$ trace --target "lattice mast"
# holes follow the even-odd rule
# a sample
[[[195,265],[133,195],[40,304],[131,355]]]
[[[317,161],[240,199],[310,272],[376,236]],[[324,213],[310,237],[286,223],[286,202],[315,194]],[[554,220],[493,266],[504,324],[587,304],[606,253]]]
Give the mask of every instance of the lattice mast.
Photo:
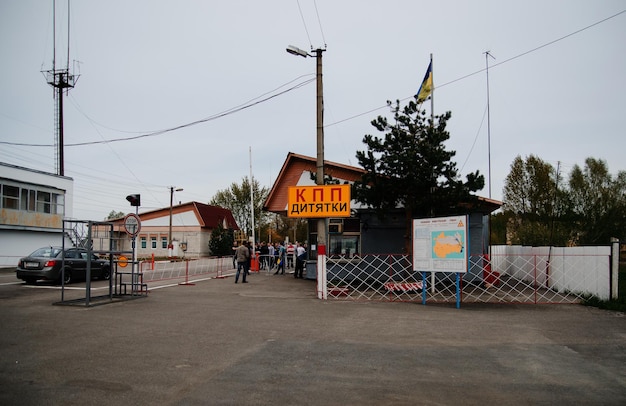
[[[67,0],[67,62],[65,67],[57,69],[56,53],[57,15],[56,0],[53,0],[53,56],[52,69],[43,72],[46,78],[47,83],[54,88],[53,96],[55,100],[54,113],[54,134],[55,136],[54,143],[56,155],[55,160],[55,170],[57,175],[64,176],[64,144],[63,121],[63,93],[67,94],[70,88],[74,87],[79,76],[69,72],[69,64],[70,18],[70,0]]]

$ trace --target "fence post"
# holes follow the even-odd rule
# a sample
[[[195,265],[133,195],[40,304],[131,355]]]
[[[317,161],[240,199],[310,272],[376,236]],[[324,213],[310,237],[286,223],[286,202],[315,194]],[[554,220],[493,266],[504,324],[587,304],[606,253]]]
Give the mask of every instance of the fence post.
[[[620,246],[619,239],[612,237],[611,240],[611,267],[610,287],[611,287],[609,300],[614,300],[618,299],[619,295],[618,277],[619,273]]]
[[[223,273],[224,259],[225,258],[221,257],[219,259],[218,257],[218,262],[216,272],[216,279],[224,279]]]
[[[195,283],[190,283],[188,280],[189,262],[189,261],[187,258],[185,261],[186,265],[185,276],[185,282],[181,283],[178,284],[180,285],[195,285]]]

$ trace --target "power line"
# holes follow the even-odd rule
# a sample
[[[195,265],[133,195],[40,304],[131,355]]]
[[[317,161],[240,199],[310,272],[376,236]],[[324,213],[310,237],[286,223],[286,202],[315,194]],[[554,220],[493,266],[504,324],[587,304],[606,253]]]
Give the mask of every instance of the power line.
[[[298,7],[301,17],[302,21],[311,49],[313,49],[313,47],[309,33],[306,25],[302,10],[300,4],[299,0],[297,0],[297,3]]]
[[[527,55],[560,41],[614,18],[626,12],[626,9],[592,24],[561,37],[534,48],[512,57],[490,66],[490,68],[493,68]],[[330,127],[365,115],[384,108],[388,108],[387,104],[346,118],[326,125],[324,127]],[[446,86],[484,72],[487,69],[485,68],[479,70],[455,79],[437,86],[437,88],[445,87]],[[415,96],[410,96],[399,100],[401,101],[405,101],[413,98]]]
[[[105,140],[65,144],[66,147],[81,146],[100,144],[106,144],[116,142],[126,141],[155,136],[178,130],[221,118],[247,109],[304,86],[315,81],[315,78],[311,78],[297,84],[287,89],[269,96],[261,99],[255,102],[247,102],[243,104],[224,111],[209,117],[180,125],[162,130],[155,131],[135,136]],[[21,143],[4,141],[0,141],[0,144],[18,146],[43,147],[51,147],[51,144],[39,144]],[[287,83],[289,83],[309,75],[304,75]],[[257,100],[260,96],[251,100]],[[285,85],[283,85],[276,89],[279,89]]]
[[[317,17],[318,23],[320,30],[321,35],[325,45],[326,47],[326,42],[324,34],[321,23],[321,21],[318,10],[316,0],[314,0],[314,5]]]
[[[285,90],[262,99],[253,103],[249,101],[243,104],[206,118],[177,126],[162,130],[154,131],[130,137],[107,140],[78,143],[66,144],[65,147],[76,146],[81,146],[126,141],[160,135],[217,119],[249,108],[306,85],[316,80],[313,78],[297,84]],[[622,11],[561,37],[546,43],[490,66],[492,68],[502,65],[556,43],[614,18],[622,14],[626,13],[626,9]],[[369,110],[323,126],[327,128],[374,112],[389,106],[383,105]],[[437,86],[439,88],[447,86],[475,75],[483,72],[487,69],[485,68],[479,70],[452,80]],[[51,147],[51,144],[40,144],[20,143],[4,141],[0,141],[0,144],[19,146],[42,147]],[[409,100],[415,96],[412,95],[399,100],[402,101]],[[292,83],[296,80],[309,75],[303,75],[287,83]],[[85,114],[80,112],[91,121],[95,122]],[[279,87],[275,90],[283,88],[286,84]],[[300,9],[300,5],[298,1],[298,6]],[[271,91],[264,94],[272,93]]]

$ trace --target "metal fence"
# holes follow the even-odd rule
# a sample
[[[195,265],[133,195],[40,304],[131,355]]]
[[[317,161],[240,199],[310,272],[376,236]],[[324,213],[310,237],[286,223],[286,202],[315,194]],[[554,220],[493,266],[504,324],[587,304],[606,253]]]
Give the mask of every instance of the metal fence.
[[[211,278],[220,278],[225,276],[224,273],[233,270],[232,257],[206,257],[204,258],[179,260],[171,261],[142,261],[139,266],[139,270],[145,283],[158,281],[188,279],[190,276],[195,278],[203,276]]]
[[[327,262],[328,298],[339,300],[367,300],[439,303],[453,303],[459,300],[464,303],[527,303],[532,304],[577,303],[586,298],[593,296],[605,301],[614,296],[617,283],[610,247],[580,247],[575,249],[548,247],[495,247],[491,249],[492,255],[470,256],[467,274],[421,272],[413,270],[411,257],[400,254],[370,254],[347,259],[328,257]],[[219,278],[234,274],[232,257],[219,258],[203,258],[179,261],[143,261],[138,265],[144,283],[168,280],[180,281],[198,277]],[[457,274],[460,278],[457,285]]]
[[[609,299],[611,283],[611,256],[609,247],[593,247],[594,250],[584,249],[573,252],[562,249],[545,247],[547,249],[521,249],[512,254],[502,249],[492,250],[492,255],[469,256],[468,273],[461,274],[413,271],[410,256],[402,255],[366,255],[352,259],[329,258],[327,263],[328,281],[328,298],[348,300],[371,300],[437,303],[452,303],[458,300],[465,303],[524,303],[535,304],[578,303],[587,297],[594,296],[604,300]]]

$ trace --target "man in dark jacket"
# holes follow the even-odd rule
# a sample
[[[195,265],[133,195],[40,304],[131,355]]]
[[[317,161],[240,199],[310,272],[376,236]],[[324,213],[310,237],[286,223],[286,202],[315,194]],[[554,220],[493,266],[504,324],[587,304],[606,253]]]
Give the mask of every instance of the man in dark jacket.
[[[246,278],[248,271],[249,262],[250,258],[250,250],[248,246],[248,242],[244,241],[242,245],[239,246],[235,252],[236,257],[237,261],[237,269],[235,279],[235,283],[238,283],[240,273],[243,269],[242,278],[242,283],[247,283]]]

